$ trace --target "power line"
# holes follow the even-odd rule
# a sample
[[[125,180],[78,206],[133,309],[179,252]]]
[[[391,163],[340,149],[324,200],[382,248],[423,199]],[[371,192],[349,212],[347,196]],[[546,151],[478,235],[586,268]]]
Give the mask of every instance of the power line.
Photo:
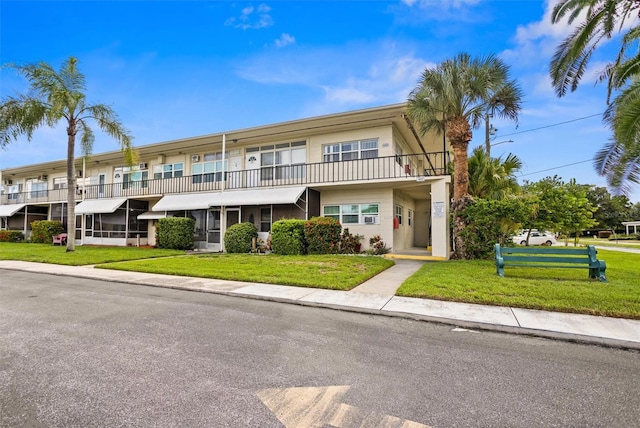
[[[536,128],[522,131],[515,132],[507,134],[504,134],[494,137],[495,139],[504,137],[514,135],[530,132],[557,126],[578,121],[602,115],[604,113],[598,113],[594,114],[562,122],[557,123]]]
[[[587,159],[589,160],[585,160],[573,163],[550,168],[543,170],[538,171],[525,174],[522,174],[518,177],[522,177],[536,174],[549,171],[566,167],[580,164],[588,162],[590,162],[594,159]]]

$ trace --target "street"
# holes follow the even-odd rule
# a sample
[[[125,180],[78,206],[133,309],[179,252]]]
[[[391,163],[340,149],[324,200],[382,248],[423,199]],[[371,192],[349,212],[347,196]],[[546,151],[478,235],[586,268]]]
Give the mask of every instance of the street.
[[[202,293],[5,270],[0,270],[0,426],[84,427],[143,426],[172,427],[216,427],[399,426],[466,427],[599,426],[636,427],[640,418],[640,352],[506,334],[465,330],[439,324]]]

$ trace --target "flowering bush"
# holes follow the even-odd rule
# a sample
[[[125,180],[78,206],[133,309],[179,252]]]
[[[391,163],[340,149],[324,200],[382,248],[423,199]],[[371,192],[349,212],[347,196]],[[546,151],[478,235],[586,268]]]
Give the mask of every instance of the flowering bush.
[[[342,228],[340,223],[335,219],[328,217],[315,217],[306,221],[304,232],[309,254],[336,254],[340,252],[340,243]]]

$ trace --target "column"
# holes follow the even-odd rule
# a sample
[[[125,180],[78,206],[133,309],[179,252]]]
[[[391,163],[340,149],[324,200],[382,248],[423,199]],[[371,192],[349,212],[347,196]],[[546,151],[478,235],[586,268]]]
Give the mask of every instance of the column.
[[[432,256],[449,259],[450,249],[450,226],[449,222],[450,214],[450,182],[451,178],[448,176],[431,183],[431,228]]]

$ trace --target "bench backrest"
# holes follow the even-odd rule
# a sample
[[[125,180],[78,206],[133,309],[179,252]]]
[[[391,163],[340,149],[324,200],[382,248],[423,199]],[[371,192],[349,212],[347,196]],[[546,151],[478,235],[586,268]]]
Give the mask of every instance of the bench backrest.
[[[560,247],[540,247],[536,246],[530,247],[501,247],[500,244],[495,244],[496,258],[500,258],[506,262],[531,262],[554,263],[562,263],[573,264],[577,263],[588,264],[596,263],[596,256],[597,252],[594,246],[566,248]]]

